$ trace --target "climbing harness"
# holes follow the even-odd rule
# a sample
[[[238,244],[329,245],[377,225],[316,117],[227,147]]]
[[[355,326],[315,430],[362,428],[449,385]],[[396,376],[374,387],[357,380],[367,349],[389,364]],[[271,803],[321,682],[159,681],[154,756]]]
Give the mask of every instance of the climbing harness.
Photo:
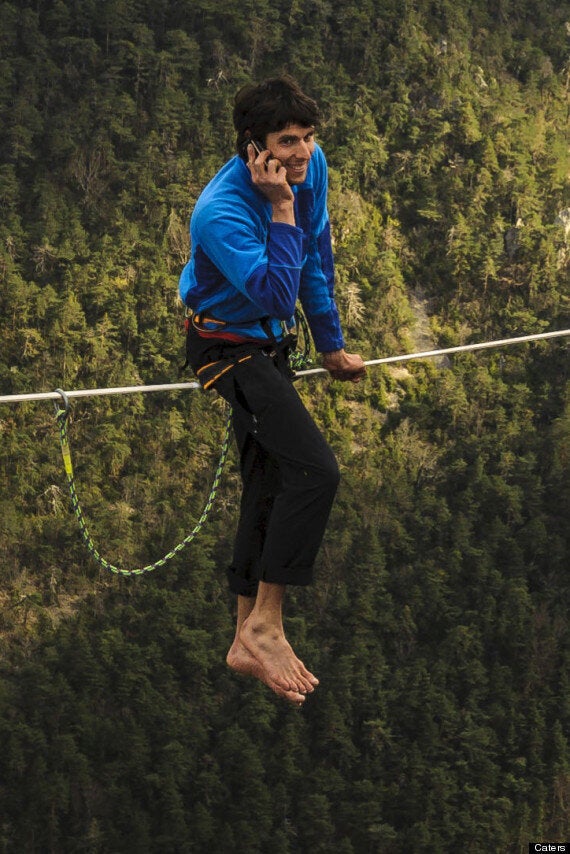
[[[206,390],[213,388],[219,379],[238,365],[248,361],[255,351],[261,350],[285,363],[291,378],[295,379],[296,372],[310,367],[313,363],[311,356],[311,339],[308,323],[302,310],[297,306],[294,313],[294,325],[290,328],[282,321],[282,337],[278,340],[273,333],[268,317],[262,317],[258,321],[267,337],[267,341],[261,340],[254,341],[223,331],[229,322],[202,312],[197,312],[187,307],[185,321],[187,341],[186,350],[186,360],[180,371],[184,371],[193,361],[191,357],[191,341],[201,340],[208,350],[208,337],[227,342],[219,351],[218,356],[198,366],[194,364],[195,373],[202,387]],[[251,326],[251,321],[240,323],[231,322],[233,326],[242,326],[246,329]]]
[[[129,570],[120,568],[112,564],[101,556],[93,542],[86,524],[76,491],[74,474],[68,437],[67,422],[70,407],[69,396],[61,389],[56,389],[56,393],[60,396],[63,407],[56,405],[56,419],[58,423],[63,461],[73,509],[78,522],[81,534],[88,551],[94,559],[100,566],[114,574],[127,577],[138,576],[155,570],[164,566],[187,546],[192,542],[207,520],[211,512],[227,456],[229,447],[231,422],[231,409],[228,416],[221,452],[210,491],[202,513],[192,532],[163,557],[153,563],[138,569]]]

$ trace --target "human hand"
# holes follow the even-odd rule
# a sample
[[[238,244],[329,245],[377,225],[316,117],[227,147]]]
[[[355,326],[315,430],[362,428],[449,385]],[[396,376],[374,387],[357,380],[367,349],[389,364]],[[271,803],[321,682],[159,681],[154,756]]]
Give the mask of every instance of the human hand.
[[[337,351],[323,354],[322,362],[325,369],[329,371],[333,379],[358,383],[366,373],[366,367],[360,355],[346,353],[343,348]]]
[[[248,157],[247,165],[250,171],[253,184],[262,192],[273,206],[274,219],[281,221],[288,221],[293,213],[294,194],[287,180],[287,172],[280,160],[272,157],[269,150],[260,151],[259,155],[251,142],[247,147]],[[292,224],[294,224],[294,215]]]

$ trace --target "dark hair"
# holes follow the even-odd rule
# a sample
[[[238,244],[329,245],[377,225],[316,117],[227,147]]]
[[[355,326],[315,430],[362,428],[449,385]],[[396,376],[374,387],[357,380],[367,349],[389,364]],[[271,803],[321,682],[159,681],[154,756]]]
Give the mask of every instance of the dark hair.
[[[280,131],[290,124],[298,124],[304,127],[317,126],[319,119],[319,109],[315,101],[304,93],[294,79],[288,75],[268,79],[258,84],[248,84],[238,91],[234,99],[233,122],[237,133],[236,144],[237,150],[243,157],[247,157],[246,150],[248,138],[258,139],[264,144],[268,133]]]

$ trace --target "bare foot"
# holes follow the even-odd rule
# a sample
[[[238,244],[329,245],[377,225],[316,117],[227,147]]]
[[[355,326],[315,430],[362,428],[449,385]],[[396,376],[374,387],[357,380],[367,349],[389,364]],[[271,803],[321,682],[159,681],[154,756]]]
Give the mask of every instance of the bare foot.
[[[302,694],[313,692],[318,683],[318,679],[306,669],[303,663],[299,660],[282,632],[260,621],[255,621],[250,617],[242,625],[239,637],[242,644],[252,657],[258,661],[271,682],[281,687],[287,691],[295,691]]]
[[[245,676],[251,676],[261,681],[265,684],[279,696],[298,706],[302,706],[307,696],[294,690],[286,690],[271,680],[264,670],[261,664],[247,649],[240,640],[235,640],[227,655],[226,661],[229,667],[238,673]]]

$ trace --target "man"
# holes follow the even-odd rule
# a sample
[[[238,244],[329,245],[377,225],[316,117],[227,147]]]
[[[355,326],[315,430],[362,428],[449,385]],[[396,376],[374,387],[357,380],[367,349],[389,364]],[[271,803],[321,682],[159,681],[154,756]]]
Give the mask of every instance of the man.
[[[332,452],[293,387],[287,357],[296,300],[300,300],[325,367],[335,379],[359,381],[366,369],[360,356],[346,353],[334,297],[334,271],[327,207],[327,168],[325,158],[314,138],[319,109],[291,77],[283,76],[243,88],[236,96],[233,115],[238,152],[207,185],[196,204],[191,220],[192,255],[180,278],[180,295],[192,313],[188,337],[188,360],[205,388],[214,388],[232,405],[234,430],[239,451],[243,490],[232,563],[228,571],[230,590],[237,595],[237,628],[226,662],[235,671],[258,678],[289,701],[300,706],[319,681],[294,654],[283,630],[282,603],[287,584],[308,585],[339,480],[338,466]]]

